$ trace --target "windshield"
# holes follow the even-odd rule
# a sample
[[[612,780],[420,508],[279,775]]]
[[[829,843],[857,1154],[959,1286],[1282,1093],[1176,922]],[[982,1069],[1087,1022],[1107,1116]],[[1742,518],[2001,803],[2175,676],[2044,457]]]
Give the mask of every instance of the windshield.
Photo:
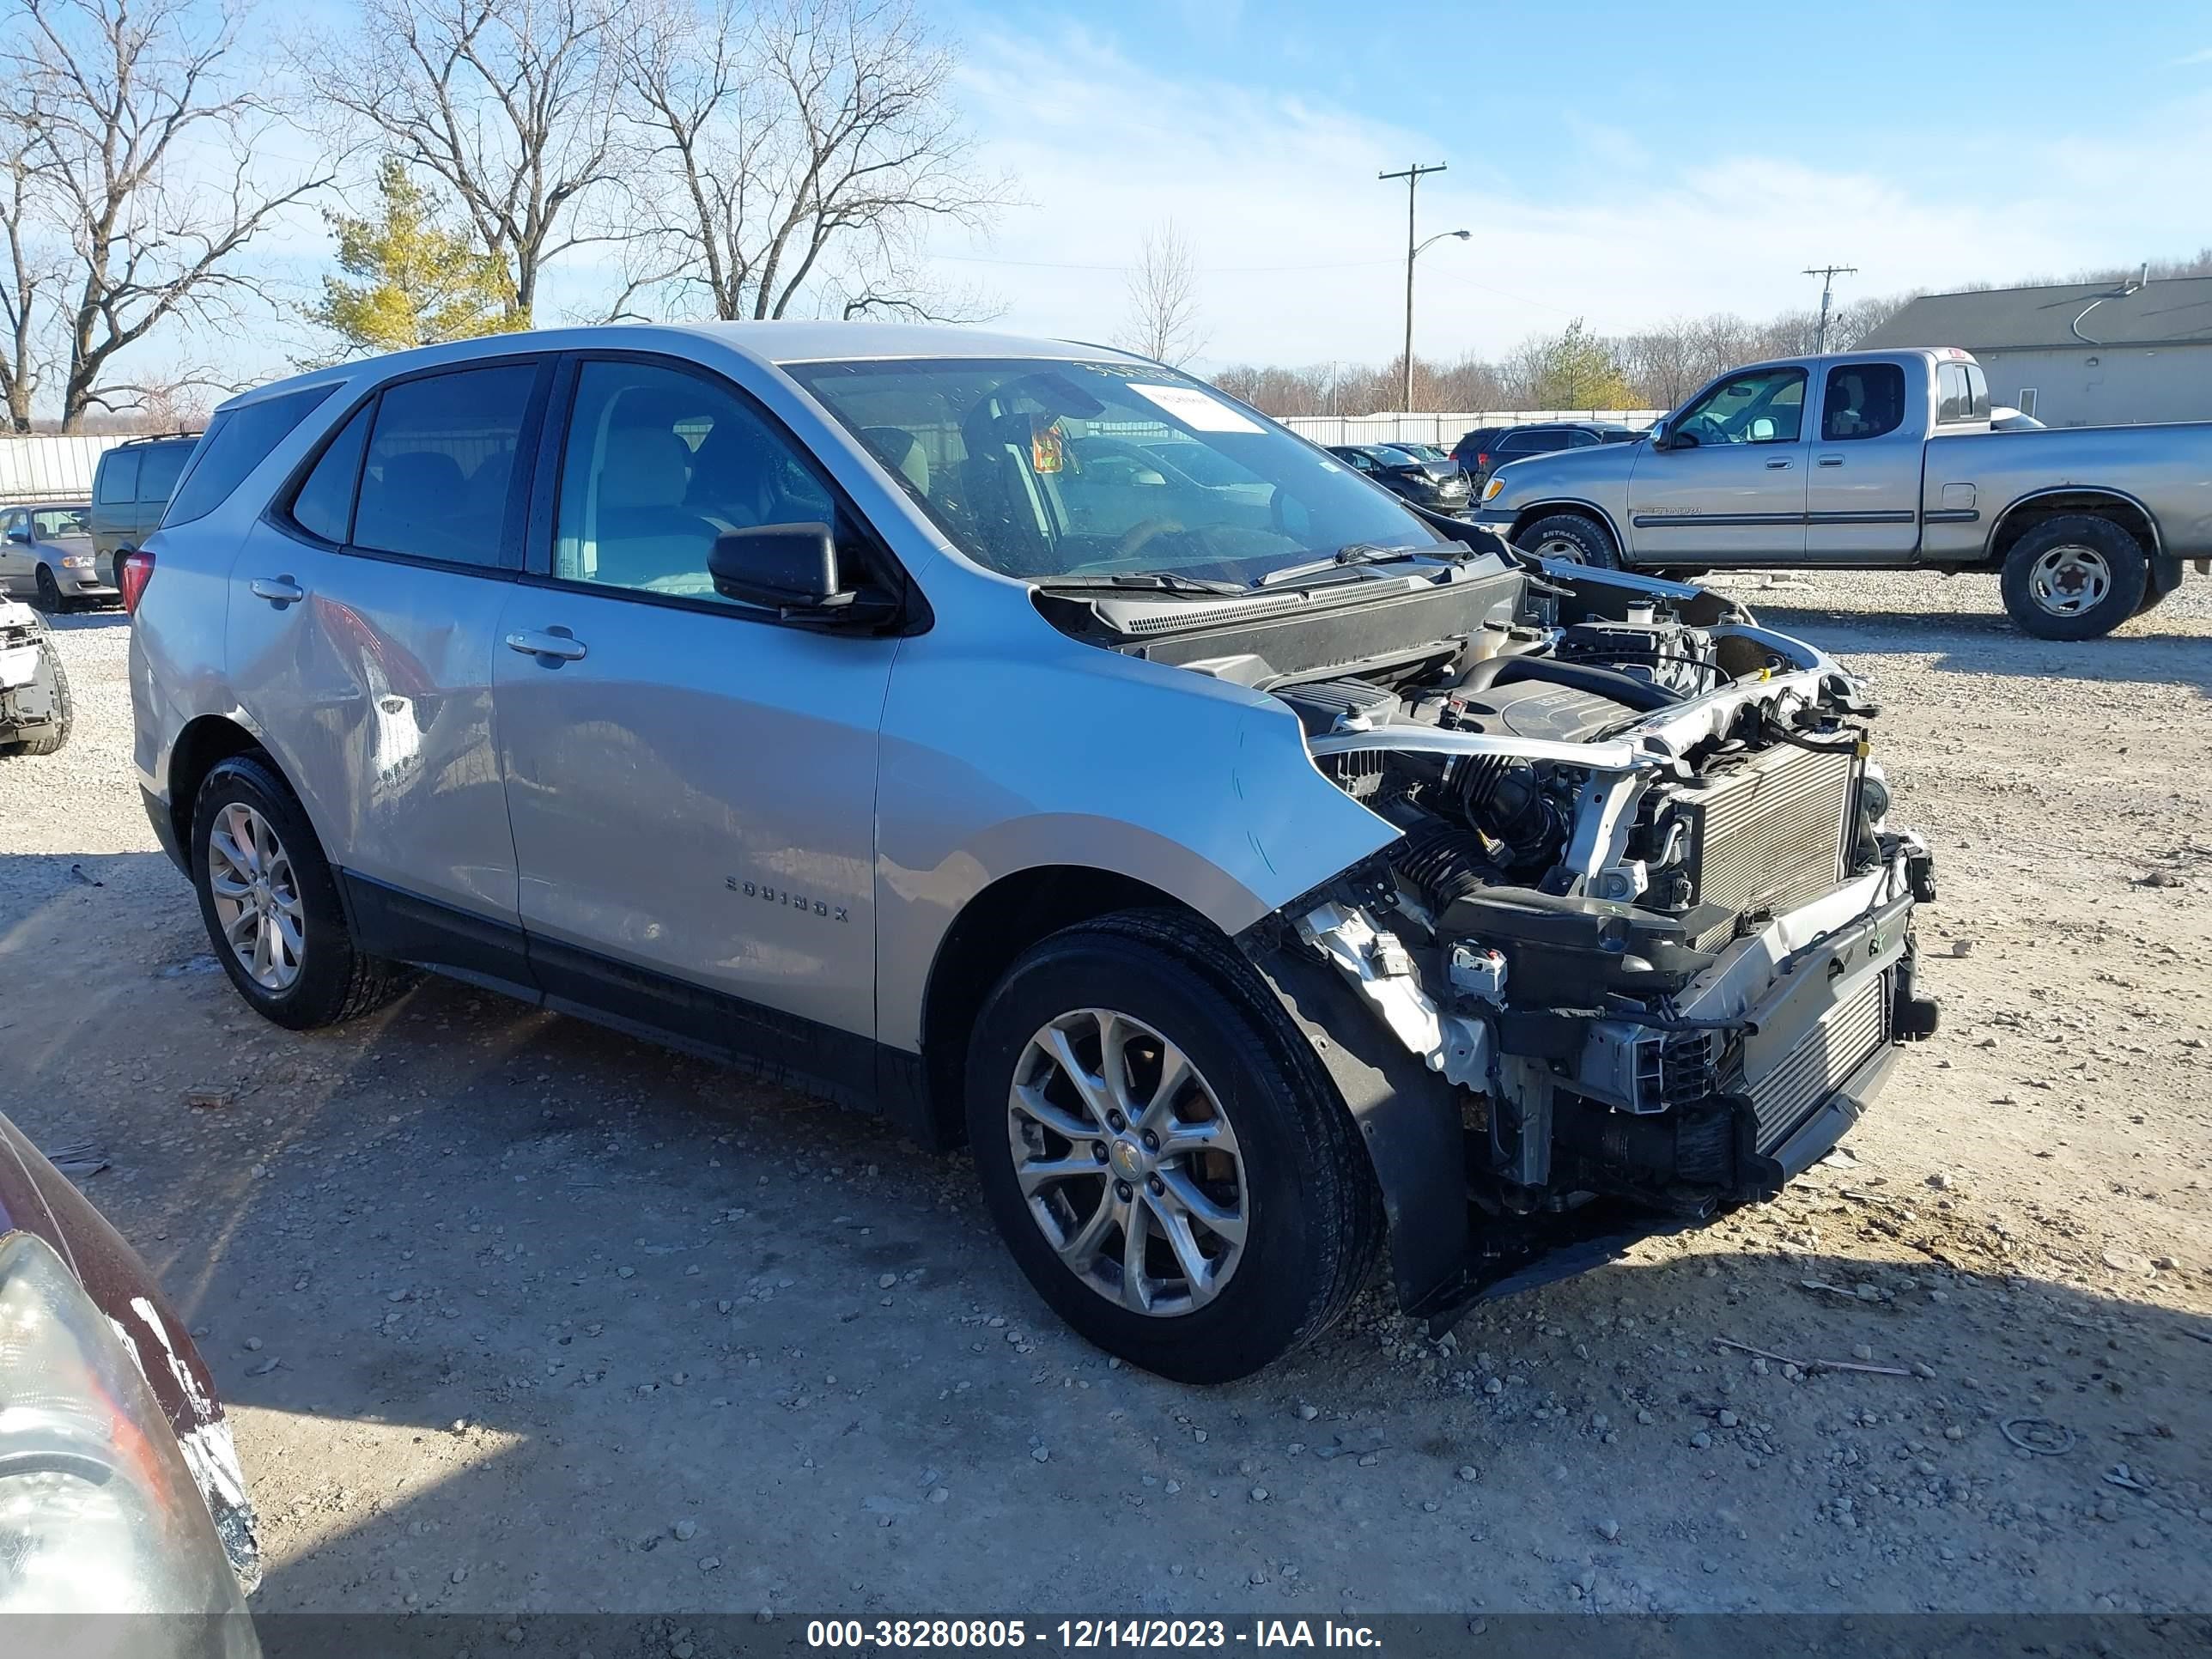
[[[1041,580],[1098,579],[1144,571],[1249,584],[1271,570],[1352,545],[1428,550],[1445,544],[1423,520],[1340,463],[1283,429],[1244,412],[1197,381],[1153,366],[1032,360],[959,360],[802,363],[788,369],[887,467],[953,543],[979,563],[1011,576]]]
[[[43,541],[66,536],[82,536],[88,533],[86,508],[72,507],[37,508],[33,513],[33,533],[37,538]]]

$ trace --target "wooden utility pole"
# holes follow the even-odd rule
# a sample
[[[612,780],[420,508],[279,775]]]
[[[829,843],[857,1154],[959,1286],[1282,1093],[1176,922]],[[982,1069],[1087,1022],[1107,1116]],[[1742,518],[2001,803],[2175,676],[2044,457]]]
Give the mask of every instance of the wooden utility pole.
[[[1410,413],[1413,401],[1413,359],[1414,261],[1417,251],[1415,225],[1415,191],[1421,177],[1447,170],[1447,164],[1413,164],[1401,171],[1377,174],[1380,180],[1406,179],[1408,190],[1408,211],[1407,253],[1402,410]]]

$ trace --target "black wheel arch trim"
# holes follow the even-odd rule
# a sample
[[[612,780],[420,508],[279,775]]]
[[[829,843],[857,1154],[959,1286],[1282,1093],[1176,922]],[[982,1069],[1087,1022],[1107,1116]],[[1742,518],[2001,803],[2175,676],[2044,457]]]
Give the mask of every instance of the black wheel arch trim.
[[[2008,520],[2022,507],[2057,496],[2101,496],[2126,505],[2140,514],[2151,532],[2151,545],[2144,550],[2154,561],[2164,556],[2163,530],[2155,514],[2142,501],[2124,489],[2105,484],[2060,484],[2043,487],[2014,499],[1995,515],[1983,550],[1986,562],[1998,562],[1995,547]],[[2094,514],[2094,507],[2085,507],[2079,510]]]
[[[1517,507],[1510,509],[1514,514],[1513,526],[1516,531],[1534,520],[1557,513],[1570,513],[1595,519],[1611,538],[1616,552],[1626,561],[1633,556],[1613,515],[1596,503],[1576,498],[1547,498],[1524,507]]]
[[[1239,938],[1239,945],[1320,1060],[1360,1134],[1383,1200],[1393,1286],[1401,1309],[1419,1316],[1452,1291],[1467,1261],[1470,1240],[1462,1125],[1452,1089],[1394,1038],[1328,964],[1257,931]]]

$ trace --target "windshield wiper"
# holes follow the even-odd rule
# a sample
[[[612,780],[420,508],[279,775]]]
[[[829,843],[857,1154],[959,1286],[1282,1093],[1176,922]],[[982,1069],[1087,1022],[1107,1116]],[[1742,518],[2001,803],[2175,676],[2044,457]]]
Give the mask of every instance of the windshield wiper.
[[[1162,571],[1158,572],[1126,572],[1111,574],[1039,581],[1036,586],[1047,591],[1080,590],[1111,588],[1144,588],[1183,593],[1239,594],[1247,590],[1237,583]]]
[[[1343,546],[1328,557],[1275,569],[1261,574],[1254,583],[1254,586],[1263,586],[1321,574],[1351,565],[1406,561],[1420,556],[1416,550],[1387,547],[1374,544],[1355,542]]]

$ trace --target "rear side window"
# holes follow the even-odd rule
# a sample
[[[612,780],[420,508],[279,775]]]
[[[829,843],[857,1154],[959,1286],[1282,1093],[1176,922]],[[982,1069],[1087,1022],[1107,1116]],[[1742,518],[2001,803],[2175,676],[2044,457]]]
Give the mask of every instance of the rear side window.
[[[198,445],[191,452],[191,459],[161,521],[164,527],[192,522],[213,512],[298,424],[336,389],[334,385],[314,387],[217,413]]]
[[[1881,437],[1899,429],[1904,419],[1905,378],[1901,366],[1887,363],[1846,363],[1832,368],[1827,374],[1822,417],[1822,442],[1835,442]]]
[[[100,505],[131,504],[136,501],[142,451],[135,449],[118,449],[106,453],[98,465],[95,501]]]
[[[534,362],[427,376],[389,386],[380,398],[369,435],[349,542],[364,549],[453,563],[490,567],[501,566],[517,450],[539,369]]]
[[[1939,366],[1937,375],[1938,410],[1936,418],[1939,422],[1963,422],[1971,418],[1972,397],[1965,367],[1947,362]]]
[[[137,501],[158,506],[166,504],[176,486],[180,474],[194,447],[191,443],[177,442],[149,447],[143,451],[137,490]]]
[[[1984,373],[1978,365],[1963,365],[1968,388],[1968,419],[1984,420],[1990,417],[1990,399]]]
[[[295,495],[290,509],[294,520],[309,533],[338,545],[349,539],[356,491],[369,427],[375,408],[374,401],[357,410],[324,451]]]
[[[1510,434],[1500,444],[1501,453],[1534,453],[1554,452],[1570,447],[1572,435],[1565,430],[1555,430]]]

